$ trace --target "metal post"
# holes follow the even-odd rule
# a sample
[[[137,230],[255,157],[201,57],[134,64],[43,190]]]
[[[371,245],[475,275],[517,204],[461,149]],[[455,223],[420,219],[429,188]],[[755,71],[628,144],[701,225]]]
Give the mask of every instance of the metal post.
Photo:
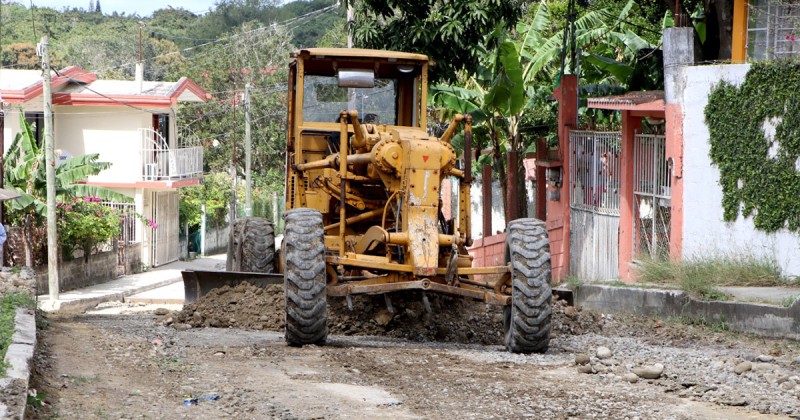
[[[52,302],[59,299],[59,288],[58,257],[56,211],[56,190],[54,145],[52,117],[52,99],[49,49],[47,36],[43,36],[41,41],[44,109],[44,129],[46,157],[47,222],[48,268],[48,277],[49,297]]]
[[[201,206],[202,217],[201,215],[201,225],[200,246],[200,255],[205,256],[206,231],[206,207],[204,203]]]
[[[252,216],[252,201],[251,166],[252,153],[251,132],[250,93],[251,85],[248,83],[245,87],[244,96],[245,118],[245,143],[245,150],[246,160],[245,164],[246,184],[245,215],[248,216]]]

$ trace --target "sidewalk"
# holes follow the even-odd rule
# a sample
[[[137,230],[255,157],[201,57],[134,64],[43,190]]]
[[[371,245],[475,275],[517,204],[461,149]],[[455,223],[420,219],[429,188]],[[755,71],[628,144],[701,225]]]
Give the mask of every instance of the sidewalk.
[[[226,254],[220,254],[199,258],[189,261],[178,261],[141,273],[123,276],[107,282],[76,290],[60,293],[58,301],[51,301],[48,295],[37,296],[38,305],[40,309],[49,312],[81,312],[102,302],[115,301],[122,301],[127,297],[171,285],[178,284],[171,287],[182,292],[182,278],[180,272],[185,269],[204,270],[224,270]]]

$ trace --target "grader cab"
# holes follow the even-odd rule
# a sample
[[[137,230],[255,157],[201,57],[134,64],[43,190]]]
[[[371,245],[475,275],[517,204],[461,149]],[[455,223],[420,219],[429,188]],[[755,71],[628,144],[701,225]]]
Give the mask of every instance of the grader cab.
[[[470,201],[472,117],[458,115],[439,138],[427,134],[428,58],[420,54],[356,49],[304,49],[292,54],[290,63],[286,162],[285,229],[277,271],[282,271],[286,297],[286,340],[290,345],[323,344],[327,336],[327,297],[343,297],[350,303],[351,296],[385,294],[391,308],[390,292],[415,290],[428,308],[428,294],[437,293],[505,306],[505,344],[509,351],[526,353],[546,351],[549,342],[551,307],[549,244],[543,222],[533,219],[518,219],[508,224],[504,266],[474,267],[466,247],[471,245]],[[261,221],[244,219],[235,227],[234,267],[247,272],[269,263],[264,255],[271,242],[272,228]],[[457,216],[451,220],[442,210],[442,183],[454,178],[458,180]],[[459,154],[450,143],[460,124],[464,124],[465,151]]]

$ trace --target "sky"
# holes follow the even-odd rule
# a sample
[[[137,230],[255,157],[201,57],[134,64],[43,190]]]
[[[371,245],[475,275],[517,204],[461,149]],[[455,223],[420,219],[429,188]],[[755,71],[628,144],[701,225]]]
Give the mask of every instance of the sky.
[[[167,8],[171,6],[175,8],[182,8],[198,14],[206,12],[219,0],[110,0],[100,0],[101,9],[104,14],[109,14],[115,11],[120,13],[124,12],[128,15],[135,13],[143,17],[149,16],[156,10]],[[63,7],[87,9],[91,0],[33,0],[33,4],[38,7],[49,7],[60,11]],[[18,3],[28,6],[30,5],[30,0],[17,0]]]

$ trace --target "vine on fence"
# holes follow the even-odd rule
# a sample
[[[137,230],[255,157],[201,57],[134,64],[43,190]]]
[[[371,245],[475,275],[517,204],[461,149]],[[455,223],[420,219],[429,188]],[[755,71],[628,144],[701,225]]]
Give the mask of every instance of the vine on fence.
[[[725,221],[735,221],[741,212],[743,217],[753,216],[755,228],[769,232],[785,228],[795,232],[800,231],[800,91],[800,62],[781,60],[779,61],[754,63],[739,88],[723,80],[712,89],[705,112],[705,121],[710,133],[711,161],[720,169],[720,182],[723,193],[722,203]]]

